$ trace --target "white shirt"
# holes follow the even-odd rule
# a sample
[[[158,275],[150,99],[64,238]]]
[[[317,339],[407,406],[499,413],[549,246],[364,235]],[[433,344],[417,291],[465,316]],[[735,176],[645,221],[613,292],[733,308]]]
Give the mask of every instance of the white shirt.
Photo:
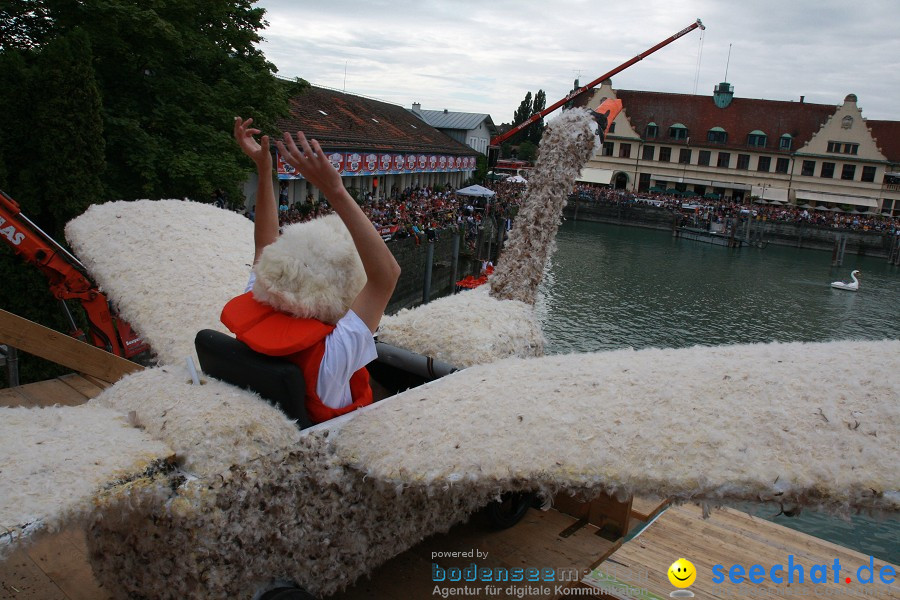
[[[338,409],[352,404],[352,397],[349,382],[352,375],[377,357],[373,336],[368,327],[354,311],[348,310],[347,314],[338,321],[334,330],[325,338],[325,351],[319,370],[316,392],[323,404],[331,408]],[[255,272],[252,272],[244,293],[251,291],[256,279]]]

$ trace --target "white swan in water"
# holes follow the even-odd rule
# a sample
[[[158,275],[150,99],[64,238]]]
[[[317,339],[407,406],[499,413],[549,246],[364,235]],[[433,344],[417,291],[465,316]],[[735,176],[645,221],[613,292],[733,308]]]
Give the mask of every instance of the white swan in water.
[[[852,283],[847,283],[840,281],[832,282],[830,287],[841,289],[853,291],[857,291],[859,287],[859,282],[857,278],[859,271],[854,269],[851,273]]]

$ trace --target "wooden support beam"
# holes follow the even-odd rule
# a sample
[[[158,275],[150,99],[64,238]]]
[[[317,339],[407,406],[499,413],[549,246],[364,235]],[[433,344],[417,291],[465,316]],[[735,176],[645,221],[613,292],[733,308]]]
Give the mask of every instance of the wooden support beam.
[[[106,382],[114,382],[128,374],[144,369],[139,365],[36,323],[0,309],[0,344],[6,344],[28,353],[64,366]]]

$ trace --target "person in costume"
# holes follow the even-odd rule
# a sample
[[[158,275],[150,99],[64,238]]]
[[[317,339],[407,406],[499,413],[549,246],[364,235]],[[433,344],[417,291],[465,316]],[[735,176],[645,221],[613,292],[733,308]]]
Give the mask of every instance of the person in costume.
[[[253,269],[244,294],[231,300],[222,311],[222,322],[242,341],[259,353],[285,357],[301,367],[306,385],[305,409],[314,423],[325,421],[373,402],[366,365],[377,357],[373,337],[400,276],[400,267],[371,222],[343,186],[341,178],[316,140],[308,141],[302,132],[296,133],[296,141],[288,133],[276,145],[281,156],[311,184],[323,192],[336,214],[289,226],[279,235],[278,211],[272,181],[272,157],[269,137],[252,127],[253,120],[234,119],[234,135],[243,152],[254,161],[258,174],[257,197],[254,230],[255,252]]]

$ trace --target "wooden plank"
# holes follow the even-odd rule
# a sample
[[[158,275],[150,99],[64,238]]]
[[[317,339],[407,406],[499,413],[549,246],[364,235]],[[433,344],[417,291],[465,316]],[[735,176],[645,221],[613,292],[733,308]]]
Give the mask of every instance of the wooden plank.
[[[632,518],[642,521],[649,521],[654,517],[664,508],[669,505],[669,500],[656,497],[646,497],[634,496],[632,504]]]
[[[32,406],[30,398],[19,391],[18,388],[8,388],[0,390],[0,406],[9,407]]]
[[[667,597],[674,589],[666,574],[669,566],[679,557],[687,558],[697,567],[698,577],[690,589],[698,599],[713,599],[743,597],[765,597],[778,598],[791,596],[857,598],[873,597],[893,599],[900,598],[900,587],[881,585],[876,588],[859,584],[849,585],[842,580],[846,575],[855,580],[857,567],[868,564],[868,556],[831,543],[731,509],[713,512],[709,519],[703,521],[701,508],[684,506],[669,509],[637,538],[630,541],[613,555],[607,571],[618,569],[636,580],[629,583],[662,597]],[[804,565],[805,583],[773,583],[768,576],[761,584],[745,583],[738,585],[732,583],[714,584],[711,580],[713,566],[719,564],[727,568],[734,564],[741,564],[746,568],[754,564],[762,564],[767,574],[774,564],[786,565],[788,555],[793,555],[796,564]],[[832,565],[839,558],[842,569],[840,582],[835,583],[831,570],[827,582],[815,584],[809,581],[810,569],[815,565]],[[875,560],[876,572],[885,562]]]
[[[343,592],[330,597],[331,600],[368,600],[374,598],[429,598],[434,596],[435,587],[452,588],[464,586],[481,588],[478,597],[508,597],[504,594],[488,594],[485,582],[464,583],[436,582],[432,579],[432,564],[436,562],[442,568],[465,568],[474,563],[480,568],[502,569],[525,568],[574,570],[583,574],[595,561],[610,554],[618,545],[598,537],[594,526],[587,525],[567,538],[561,538],[558,534],[577,520],[556,510],[540,511],[531,509],[520,523],[511,528],[498,531],[492,529],[482,514],[475,514],[468,523],[456,526],[446,534],[433,536],[389,561],[374,571],[371,577],[362,579]],[[536,599],[553,597],[555,584],[543,583],[548,593],[534,593],[509,597],[523,597]],[[478,551],[481,555],[433,558],[434,553],[455,552]],[[522,590],[527,583],[491,583],[502,588],[512,585]],[[541,587],[541,583],[532,583],[532,587]]]
[[[0,600],[68,600],[62,590],[49,579],[25,551],[19,550],[0,563]]]
[[[63,334],[3,310],[0,310],[0,344],[7,344],[34,355],[109,382],[115,382],[123,376],[144,369],[141,366]]]
[[[77,406],[86,402],[86,398],[74,389],[58,379],[49,380],[22,385],[17,387],[17,390],[29,399],[31,403],[30,406],[38,406],[45,407],[57,405],[72,406]]]
[[[50,536],[43,536],[26,550],[27,554],[41,570],[64,594],[70,600],[102,600],[110,597],[100,587],[95,578],[87,560],[87,556],[63,534],[57,534]]]
[[[104,388],[99,386],[76,373],[59,376],[58,379],[78,392],[87,399],[93,398],[100,394]]]
[[[80,373],[80,376],[90,383],[98,387],[102,390],[106,389],[112,386],[114,382],[105,381],[94,377],[85,373]]]

